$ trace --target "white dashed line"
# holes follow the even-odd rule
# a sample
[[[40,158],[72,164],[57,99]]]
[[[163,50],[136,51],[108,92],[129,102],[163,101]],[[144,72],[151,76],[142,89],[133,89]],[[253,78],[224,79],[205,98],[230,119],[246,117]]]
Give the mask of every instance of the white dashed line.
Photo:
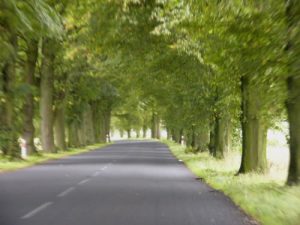
[[[101,169],[102,170],[106,170],[107,168],[107,166],[106,166]]]
[[[95,172],[94,172],[92,176],[95,177],[99,175],[100,173],[101,172],[97,171]]]
[[[28,213],[21,218],[24,219],[28,219],[32,217],[41,211],[45,209],[49,206],[53,204],[53,202],[47,202]]]
[[[82,185],[88,182],[90,179],[86,179],[81,181],[78,183],[78,185]]]
[[[69,193],[75,189],[74,187],[71,187],[69,188],[57,195],[57,197],[63,197],[67,195]]]

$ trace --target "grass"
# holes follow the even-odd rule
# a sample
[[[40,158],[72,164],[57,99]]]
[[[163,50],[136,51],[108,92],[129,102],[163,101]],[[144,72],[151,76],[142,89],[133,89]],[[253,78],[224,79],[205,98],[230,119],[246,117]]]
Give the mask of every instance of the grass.
[[[239,167],[240,159],[240,154],[237,152],[230,153],[225,160],[218,160],[213,158],[207,153],[201,153],[197,154],[189,153],[185,153],[185,147],[179,145],[169,141],[165,141],[175,156],[184,161],[188,168],[199,177],[203,178],[210,186],[225,193],[229,197],[246,212],[262,224],[267,225],[300,225],[300,186],[290,187],[284,186],[284,178],[274,178],[274,176],[267,175],[251,174],[235,176],[236,173]]]
[[[0,172],[12,171],[24,168],[38,164],[45,162],[45,161],[59,159],[64,157],[78,154],[86,152],[107,146],[109,144],[93,144],[95,145],[91,145],[81,148],[72,148],[66,151],[62,151],[57,153],[41,153],[38,155],[33,156],[29,156],[26,160],[18,160],[12,161],[7,158],[0,155]]]

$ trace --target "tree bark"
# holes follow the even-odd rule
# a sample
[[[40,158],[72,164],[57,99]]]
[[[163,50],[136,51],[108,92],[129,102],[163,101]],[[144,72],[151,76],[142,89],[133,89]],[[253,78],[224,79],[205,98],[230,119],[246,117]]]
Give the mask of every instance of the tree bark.
[[[71,147],[78,147],[80,146],[78,134],[78,127],[75,122],[72,122],[72,123],[68,125],[68,146]]]
[[[221,118],[217,117],[216,119],[215,126],[215,151],[213,155],[213,156],[220,159],[224,158],[225,140],[225,129],[224,122]]]
[[[55,143],[58,149],[62,151],[66,150],[66,145],[65,126],[65,110],[63,105],[59,105],[56,110],[55,117],[54,127],[55,139]]]
[[[152,117],[151,124],[152,122],[151,131],[151,138],[156,139],[160,139],[160,121],[158,116],[156,112],[154,112],[152,113]]]
[[[122,139],[124,136],[124,130],[120,129],[122,130],[119,130],[120,136]]]
[[[83,122],[80,122],[80,125],[78,126],[77,133],[79,144],[79,146],[86,146],[87,142],[86,138],[86,134],[85,134],[83,126]]]
[[[105,134],[107,138],[106,142],[110,142],[111,141],[110,138],[110,134],[111,118],[111,110],[112,109],[108,108],[105,113]]]
[[[128,129],[127,132],[127,137],[130,138],[131,138],[131,129]]]
[[[156,116],[154,112],[152,113],[151,126],[151,138],[154,139],[156,138],[156,127],[155,118]]]
[[[3,133],[4,139],[1,144],[1,150],[5,153],[3,154],[7,154],[12,158],[20,158],[20,153],[18,145],[17,134],[16,122],[15,103],[15,96],[14,94],[16,70],[16,56],[12,54],[12,55],[4,65],[2,72],[3,93],[5,102],[4,103],[2,118],[0,126],[1,126],[1,132]],[[17,35],[8,23],[7,29],[9,34],[9,41],[11,46],[14,51],[15,55],[17,51]]]
[[[179,129],[174,128],[171,130],[172,134],[172,140],[177,143],[180,144],[181,142],[180,133]]]
[[[299,1],[295,0],[288,0],[286,7],[287,35],[287,43],[286,52],[288,56],[288,76],[286,81],[287,85],[288,97],[286,103],[289,125],[289,132],[290,160],[287,183],[288,185],[300,184],[300,72],[299,68],[300,62],[300,33],[299,29],[300,15],[300,5]]]
[[[184,129],[182,128],[180,129],[179,130],[179,136],[178,143],[181,144],[182,144],[182,143],[184,140],[184,135],[183,137],[184,133]]]
[[[26,142],[27,153],[30,154],[36,153],[36,149],[34,143],[34,138],[35,130],[33,122],[34,118],[34,95],[33,91],[35,84],[35,73],[36,65],[38,54],[38,41],[34,40],[28,40],[27,43],[26,55],[27,57],[25,71],[25,80],[24,82],[30,87],[30,91],[26,94],[25,98],[25,102],[23,107],[24,117],[23,131],[23,135],[22,135]]]
[[[90,105],[89,104],[84,114],[84,119],[86,127],[85,134],[86,132],[87,139],[87,143],[90,144],[94,144],[96,142],[95,139],[95,135],[93,123],[93,115],[92,110]]]
[[[292,185],[293,184],[300,184],[300,78],[290,77],[288,81],[288,95],[289,97],[286,103],[287,107],[289,126],[289,133],[290,137],[289,141],[290,149],[290,160],[288,178],[287,182]]]
[[[210,123],[210,127],[209,140],[209,146],[208,144],[209,153],[212,155],[214,155],[215,151],[215,139],[216,141],[215,134],[215,122],[213,119]]]
[[[156,134],[157,135],[155,135],[157,139],[160,139],[161,138],[160,127],[160,120],[158,116],[156,116],[156,122],[155,120],[156,124],[155,128],[156,126],[156,132],[155,130]]]
[[[146,138],[147,136],[147,126],[144,125],[142,131],[143,129],[143,138]]]
[[[99,128],[97,132],[99,137],[98,141],[105,143],[107,140],[107,135],[109,135],[110,131],[111,111],[106,109],[101,109],[101,105],[99,105],[99,110],[97,113],[97,119]]]
[[[222,119],[218,116],[217,115],[212,123],[212,125],[210,139],[210,145],[209,143],[210,149],[210,153],[213,157],[221,159],[224,158],[225,140],[225,127],[223,119]]]
[[[93,121],[93,125],[95,140],[97,142],[101,142],[102,140],[102,133],[101,135],[102,127],[102,118],[101,113],[100,102],[96,101],[91,104],[91,105]]]
[[[43,55],[41,73],[41,84],[40,88],[41,92],[40,103],[41,125],[41,133],[42,147],[45,152],[56,152],[54,143],[53,126],[54,119],[53,104],[53,86],[54,72],[55,46],[55,42],[48,38],[43,39],[42,53]]]
[[[191,141],[191,147],[196,150],[196,137],[195,126],[192,126]]]
[[[171,140],[172,134],[171,136],[171,132],[169,128],[166,128],[167,136],[167,140]]]
[[[267,143],[267,128],[263,119],[260,118],[261,103],[253,89],[251,89],[250,82],[249,78],[245,76],[246,77],[242,77],[241,83],[242,97],[242,114],[241,118],[242,130],[242,159],[240,168],[239,173],[257,172],[264,173],[267,169],[266,149]]]
[[[140,138],[140,130],[138,129],[136,129],[136,138]]]
[[[205,126],[204,128],[201,128],[198,133],[196,139],[196,144],[198,151],[203,152],[208,150],[209,142],[209,128],[208,130]]]
[[[224,121],[226,122],[225,127],[225,146],[224,153],[227,154],[229,153],[232,147],[232,124],[230,120],[231,119]]]
[[[195,128],[188,128],[190,129],[186,129],[184,136],[186,137],[186,146],[191,148],[195,149],[195,138],[193,141],[194,131],[193,129]]]
[[[104,114],[101,113],[101,117],[100,128],[100,142],[101,142],[105,143],[106,141],[106,131],[105,118]]]

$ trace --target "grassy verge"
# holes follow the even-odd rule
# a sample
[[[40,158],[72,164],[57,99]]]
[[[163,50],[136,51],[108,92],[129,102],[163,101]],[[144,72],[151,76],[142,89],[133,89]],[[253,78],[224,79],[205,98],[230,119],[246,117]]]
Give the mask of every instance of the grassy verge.
[[[192,172],[203,179],[214,188],[223,192],[227,195],[238,205],[250,215],[255,218],[264,225],[300,225],[300,186],[296,187],[288,187],[284,186],[284,180],[274,179],[267,175],[250,174],[244,175],[234,176],[238,168],[239,160],[236,159],[240,158],[239,153],[232,153],[224,160],[217,160],[213,158],[206,153],[192,154],[194,153],[184,153],[185,148],[172,142],[165,141],[175,156],[183,161]]]
[[[81,148],[72,148],[66,151],[62,151],[57,153],[45,153],[38,155],[34,156],[30,156],[25,160],[20,160],[12,161],[7,158],[3,157],[0,156],[0,172],[11,171],[24,168],[44,162],[48,160],[60,159],[61,158],[82,153],[107,146],[109,144],[93,144],[95,145],[91,145]]]

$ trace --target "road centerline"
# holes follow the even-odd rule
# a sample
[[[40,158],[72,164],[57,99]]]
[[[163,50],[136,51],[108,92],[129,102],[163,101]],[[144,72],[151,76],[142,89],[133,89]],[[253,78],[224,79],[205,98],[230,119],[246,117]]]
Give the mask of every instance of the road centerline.
[[[97,177],[100,173],[101,172],[97,171],[93,173],[92,176],[93,177]]]
[[[64,197],[65,196],[74,190],[75,190],[75,187],[71,187],[69,188],[57,195],[57,197]]]
[[[89,177],[88,179],[83,180],[78,183],[78,185],[82,185],[90,181]]]
[[[35,215],[48,207],[54,203],[52,202],[47,202],[45,203],[33,210],[28,213],[21,218],[23,219],[28,219],[34,216]]]

